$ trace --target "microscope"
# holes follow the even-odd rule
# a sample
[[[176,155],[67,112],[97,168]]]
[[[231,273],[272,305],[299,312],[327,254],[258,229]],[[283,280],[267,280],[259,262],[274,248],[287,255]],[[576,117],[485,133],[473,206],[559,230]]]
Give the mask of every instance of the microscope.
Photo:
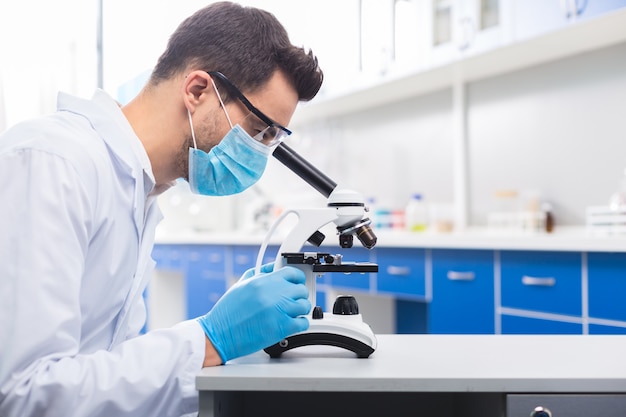
[[[256,273],[260,271],[261,263],[270,237],[284,218],[291,214],[297,215],[297,223],[288,233],[279,248],[275,259],[274,268],[277,269],[287,265],[301,269],[306,274],[306,285],[309,291],[309,299],[314,307],[307,317],[310,325],[308,330],[292,335],[263,350],[273,358],[280,357],[284,352],[294,348],[310,345],[323,345],[340,347],[355,353],[358,358],[368,358],[377,348],[377,340],[369,325],[364,322],[360,313],[356,299],[352,296],[338,296],[334,303],[332,313],[324,312],[321,307],[316,305],[316,279],[326,273],[370,273],[378,271],[378,264],[366,262],[345,262],[342,255],[301,250],[307,242],[316,247],[320,246],[326,237],[319,229],[333,222],[336,227],[340,248],[352,248],[355,235],[365,248],[370,249],[376,244],[377,238],[370,227],[371,221],[365,216],[367,209],[363,196],[354,191],[337,187],[337,184],[282,142],[273,152],[273,156],[327,198],[327,206],[322,208],[291,209],[284,212],[271,227],[259,251],[256,264]]]

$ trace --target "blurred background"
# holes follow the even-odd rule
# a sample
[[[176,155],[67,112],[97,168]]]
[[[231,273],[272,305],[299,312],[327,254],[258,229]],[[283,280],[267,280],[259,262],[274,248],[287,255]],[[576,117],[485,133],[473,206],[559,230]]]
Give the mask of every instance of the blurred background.
[[[288,142],[335,180],[365,194],[380,213],[382,227],[395,227],[388,215],[404,210],[412,195],[420,194],[435,216],[451,216],[458,229],[498,225],[499,218],[490,215],[510,210],[523,211],[549,207],[559,226],[584,226],[588,206],[605,206],[620,190],[626,164],[626,45],[623,12],[626,1],[592,0],[323,0],[308,1],[250,0],[239,3],[265,8],[275,14],[287,28],[293,42],[315,51],[326,74],[325,86],[314,101],[301,106],[292,123],[294,133]],[[0,131],[24,119],[54,111],[57,90],[87,97],[99,86],[124,103],[140,89],[173,30],[186,17],[209,2],[161,0],[26,0],[0,4]],[[295,202],[318,204],[322,197],[273,160],[259,185],[239,196],[220,200],[194,199],[181,187],[170,194],[163,211],[183,209],[185,216],[170,217],[172,227],[211,230],[265,228],[269,218]],[[199,215],[209,206],[216,216]]]

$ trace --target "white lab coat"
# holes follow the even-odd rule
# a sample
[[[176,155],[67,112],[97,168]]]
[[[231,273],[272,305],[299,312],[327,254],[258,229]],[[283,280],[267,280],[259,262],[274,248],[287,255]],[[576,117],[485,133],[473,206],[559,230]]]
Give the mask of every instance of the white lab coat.
[[[19,124],[0,136],[0,335],[0,416],[75,416],[177,416],[198,411],[194,379],[202,365],[205,349],[205,333],[196,321],[187,321],[171,328],[139,334],[147,316],[142,296],[155,262],[150,257],[156,225],[162,217],[155,200],[154,179],[148,156],[116,102],[101,90],[90,101],[59,94],[58,112],[40,119]]]

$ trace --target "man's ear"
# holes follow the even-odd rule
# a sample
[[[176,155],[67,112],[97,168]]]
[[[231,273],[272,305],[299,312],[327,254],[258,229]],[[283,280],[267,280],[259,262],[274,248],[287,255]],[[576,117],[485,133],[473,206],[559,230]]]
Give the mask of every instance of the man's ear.
[[[192,114],[196,107],[209,98],[212,98],[215,93],[212,87],[210,76],[206,71],[196,70],[191,72],[186,76],[182,87],[185,106]]]

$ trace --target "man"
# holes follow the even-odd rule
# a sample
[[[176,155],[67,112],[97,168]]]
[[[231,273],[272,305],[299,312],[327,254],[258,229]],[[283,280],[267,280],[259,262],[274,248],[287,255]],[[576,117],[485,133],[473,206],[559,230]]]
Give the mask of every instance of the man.
[[[311,308],[302,271],[288,267],[275,271],[267,265],[257,277],[247,272],[205,316],[139,336],[146,316],[142,295],[154,264],[151,258],[155,228],[161,217],[155,198],[178,178],[186,178],[195,192],[209,196],[239,193],[257,181],[274,146],[290,132],[286,129],[298,102],[313,99],[322,84],[322,73],[313,54],[291,45],[283,27],[267,12],[226,2],[213,4],[195,13],[177,28],[144,89],[128,105],[121,107],[101,90],[90,101],[60,94],[57,113],[15,126],[0,137],[0,186],[3,202],[0,206],[0,416],[176,416],[198,411],[194,377],[202,367],[222,364],[233,358],[255,352],[309,326],[305,316]]]

